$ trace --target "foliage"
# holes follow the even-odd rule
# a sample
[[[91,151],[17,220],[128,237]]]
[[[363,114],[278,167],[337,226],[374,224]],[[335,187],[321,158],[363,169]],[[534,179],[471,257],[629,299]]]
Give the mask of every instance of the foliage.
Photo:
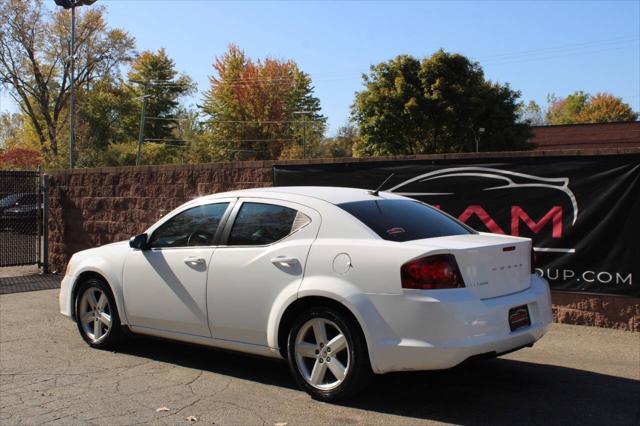
[[[589,96],[588,94],[582,91],[577,91],[564,98],[558,98],[553,94],[548,95],[548,110],[546,116],[546,122],[553,125],[566,124],[574,124],[579,122],[578,118],[587,103]]]
[[[518,107],[518,121],[522,123],[526,123],[532,126],[541,126],[545,125],[545,119],[543,111],[541,107],[534,101],[530,100],[527,104],[520,103]]]
[[[175,148],[161,143],[145,143],[142,147],[141,155],[146,164],[179,164],[184,160],[181,158],[182,152],[179,148]],[[137,150],[137,141],[122,143],[114,143],[109,145],[102,154],[102,161],[106,164],[113,166],[130,166],[136,164]]]
[[[32,149],[20,148],[10,148],[1,153],[0,154],[0,169],[27,169],[31,170],[36,168],[38,165],[42,164],[42,159],[39,152]]]
[[[485,128],[481,146],[482,150],[529,149],[527,141],[530,131],[526,123],[517,123],[519,92],[511,90],[509,86],[487,81],[480,66],[460,54],[451,54],[440,50],[432,56],[421,61],[408,55],[403,55],[371,67],[369,75],[363,75],[365,89],[357,93],[355,102],[352,108],[352,118],[357,123],[361,140],[357,147],[357,155],[384,155],[471,151],[475,148],[475,136],[480,128]]]
[[[88,166],[110,165],[103,160],[103,154],[109,145],[133,141],[138,131],[140,108],[139,101],[135,99],[135,93],[119,79],[103,78],[95,83],[87,90],[80,90],[78,94],[78,124],[76,132],[76,141],[78,156],[77,163],[79,167]]]
[[[285,61],[269,58],[254,61],[246,56],[244,52],[234,45],[230,45],[228,50],[223,56],[216,58],[213,66],[215,73],[210,78],[210,89],[206,92],[202,109],[206,123],[206,139],[209,143],[207,160],[295,158],[302,156],[300,144],[304,139],[310,147],[318,145],[324,131],[326,119],[320,113],[320,102],[313,94],[313,88],[309,75],[299,70],[298,66],[291,60]],[[295,112],[306,112],[302,116]]]
[[[354,150],[357,149],[360,139],[356,128],[352,124],[348,123],[338,129],[336,136],[332,138],[326,138],[323,142],[323,153],[322,157],[349,157],[353,156]]]
[[[609,93],[599,93],[593,96],[581,91],[576,91],[564,98],[558,98],[552,94],[548,96],[549,106],[546,116],[546,122],[553,125],[569,124],[615,122],[634,121],[638,118],[638,114],[634,112],[630,106],[623,102],[621,98],[616,97]]]
[[[623,102],[621,98],[616,97],[609,93],[600,93],[591,96],[579,115],[579,122],[588,123],[620,122],[633,121],[638,120],[638,113],[634,112],[630,106]]]
[[[58,157],[60,149],[60,136],[64,131],[66,117],[64,113],[67,106],[70,93],[70,63],[67,59],[73,53],[76,59],[76,83],[78,87],[89,86],[97,79],[117,72],[119,65],[130,59],[135,41],[124,31],[117,29],[108,29],[104,20],[104,8],[96,6],[77,11],[77,38],[74,52],[70,52],[70,12],[60,9],[50,13],[43,5],[42,1],[0,0],[0,82],[9,89],[10,94],[30,121],[44,155],[48,157]]]
[[[176,117],[179,105],[179,98],[192,93],[195,89],[194,82],[187,76],[176,71],[174,61],[167,55],[165,50],[161,48],[157,52],[145,51],[139,54],[132,63],[128,76],[129,82],[136,83],[133,92],[140,99],[147,94],[146,116],[144,132],[144,138],[156,141],[173,138],[177,124]],[[147,88],[145,93],[145,84]]]

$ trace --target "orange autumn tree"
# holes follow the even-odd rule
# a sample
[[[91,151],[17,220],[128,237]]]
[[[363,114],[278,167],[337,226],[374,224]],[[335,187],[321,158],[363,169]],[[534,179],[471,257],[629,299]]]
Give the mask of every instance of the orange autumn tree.
[[[630,105],[624,102],[621,98],[605,92],[598,93],[594,96],[582,91],[576,91],[564,98],[558,98],[552,94],[548,96],[549,106],[546,115],[546,122],[551,125],[566,124],[621,122],[635,121],[638,117],[638,113],[634,112]]]
[[[638,114],[634,112],[630,106],[622,101],[622,99],[609,93],[599,93],[590,97],[584,108],[580,111],[579,118],[579,122],[590,123],[616,122],[623,121],[634,121],[638,118]]]
[[[221,160],[297,158],[302,157],[302,142],[306,140],[307,156],[316,152],[325,129],[326,118],[320,114],[320,101],[314,94],[310,76],[299,69],[296,63],[291,60],[281,60],[270,58],[253,60],[237,47],[232,44],[224,55],[216,58],[213,65],[214,75],[210,77],[210,89],[206,92],[203,107],[206,124],[206,134],[201,156],[205,159]]]

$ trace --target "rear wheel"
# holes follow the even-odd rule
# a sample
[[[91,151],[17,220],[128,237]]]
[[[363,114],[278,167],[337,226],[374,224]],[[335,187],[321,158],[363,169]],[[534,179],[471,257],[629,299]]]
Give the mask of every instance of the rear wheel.
[[[75,303],[76,309],[76,320],[78,328],[82,337],[90,346],[100,349],[111,349],[115,347],[123,337],[123,333],[120,322],[114,298],[108,285],[102,280],[96,278],[92,278],[80,284]]]
[[[353,396],[364,386],[372,375],[365,340],[359,328],[348,318],[336,310],[330,308],[318,307],[306,311],[295,320],[289,334],[288,343],[288,359],[291,370],[298,385],[314,398],[326,401],[335,401]]]

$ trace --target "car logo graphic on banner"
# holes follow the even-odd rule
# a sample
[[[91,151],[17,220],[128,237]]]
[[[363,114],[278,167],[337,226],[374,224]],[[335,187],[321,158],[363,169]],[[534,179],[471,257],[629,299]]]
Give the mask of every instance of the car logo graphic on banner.
[[[490,232],[530,237],[534,239],[535,250],[543,252],[575,253],[575,249],[558,244],[566,233],[567,228],[575,226],[579,211],[576,197],[569,187],[569,179],[565,177],[557,178],[548,178],[506,170],[484,167],[456,167],[432,171],[409,179],[387,190],[402,195],[422,200],[439,208],[480,229],[484,227]]]

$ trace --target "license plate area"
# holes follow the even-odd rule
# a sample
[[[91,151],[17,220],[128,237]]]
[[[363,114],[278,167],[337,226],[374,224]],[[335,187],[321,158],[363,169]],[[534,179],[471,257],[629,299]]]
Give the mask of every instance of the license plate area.
[[[531,323],[528,307],[527,305],[522,305],[510,309],[508,314],[508,318],[510,329],[512,332],[517,330],[521,328],[530,327]]]

